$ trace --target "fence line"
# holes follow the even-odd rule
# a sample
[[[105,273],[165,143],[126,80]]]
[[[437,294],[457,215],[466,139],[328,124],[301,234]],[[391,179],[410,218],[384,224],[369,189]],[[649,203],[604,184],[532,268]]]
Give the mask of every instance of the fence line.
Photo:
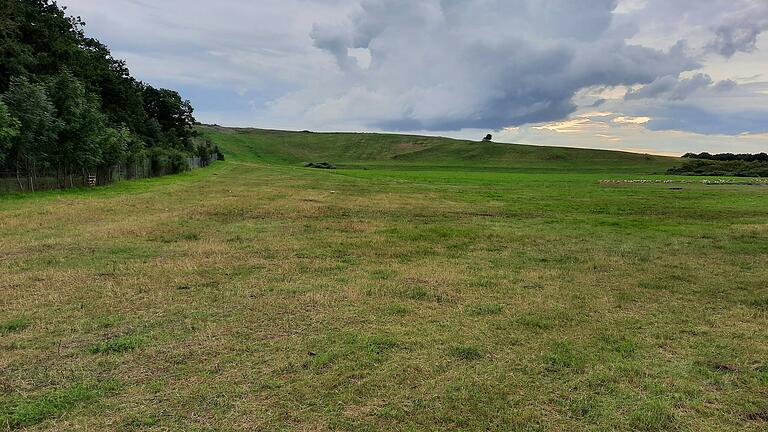
[[[131,163],[124,163],[108,167],[100,168],[94,171],[66,175],[53,171],[36,173],[32,177],[26,172],[0,171],[0,193],[37,191],[89,186],[101,186],[120,181],[157,177],[172,174],[167,167],[153,169],[151,159],[147,158]],[[186,158],[188,170],[202,168],[217,160],[217,155],[213,154],[209,160],[204,160],[199,157],[190,157]]]

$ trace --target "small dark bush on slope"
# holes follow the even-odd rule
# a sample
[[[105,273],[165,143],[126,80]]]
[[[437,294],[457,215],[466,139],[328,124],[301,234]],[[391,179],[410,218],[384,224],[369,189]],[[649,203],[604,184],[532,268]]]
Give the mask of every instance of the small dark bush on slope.
[[[326,162],[322,162],[318,163],[308,163],[304,165],[304,166],[308,168],[325,169],[330,169],[328,170],[336,169],[336,167],[334,164]]]

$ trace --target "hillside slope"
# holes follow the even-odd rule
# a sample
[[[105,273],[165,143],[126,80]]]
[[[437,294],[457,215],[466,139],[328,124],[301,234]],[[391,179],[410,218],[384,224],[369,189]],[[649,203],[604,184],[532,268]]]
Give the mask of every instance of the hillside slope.
[[[241,160],[260,161],[277,164],[300,165],[307,162],[330,162],[344,168],[401,168],[420,169],[440,167],[455,169],[485,169],[540,172],[545,171],[650,173],[662,173],[679,162],[678,158],[664,157],[612,151],[464,141],[447,138],[369,133],[319,133],[227,128],[212,126],[201,126],[199,130],[218,144],[230,158]]]

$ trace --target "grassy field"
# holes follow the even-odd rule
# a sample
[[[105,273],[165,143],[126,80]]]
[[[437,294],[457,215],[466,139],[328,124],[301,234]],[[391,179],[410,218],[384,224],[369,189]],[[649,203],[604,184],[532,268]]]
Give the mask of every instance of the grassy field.
[[[478,143],[415,137],[240,131],[206,128],[205,132],[224,148],[229,160],[192,173],[95,189],[0,196],[0,429],[56,430],[311,431],[566,431],[583,430],[692,431],[765,431],[768,419],[768,188],[733,185],[601,184],[604,179],[655,179],[678,160],[620,153]],[[344,169],[330,171],[301,168],[302,163],[328,161]]]

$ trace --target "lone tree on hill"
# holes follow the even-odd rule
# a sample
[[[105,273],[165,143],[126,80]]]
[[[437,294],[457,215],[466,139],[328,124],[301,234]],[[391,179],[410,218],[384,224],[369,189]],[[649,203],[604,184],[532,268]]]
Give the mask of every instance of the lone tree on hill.
[[[494,137],[490,134],[488,134],[483,140],[483,142],[491,142],[493,138]]]

